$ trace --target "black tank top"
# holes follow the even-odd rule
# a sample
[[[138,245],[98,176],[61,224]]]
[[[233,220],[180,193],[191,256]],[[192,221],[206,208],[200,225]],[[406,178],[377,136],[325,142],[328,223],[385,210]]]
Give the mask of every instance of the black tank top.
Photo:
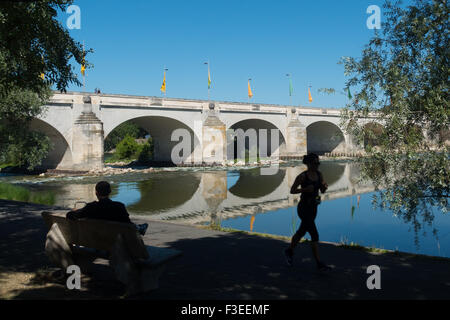
[[[301,200],[308,200],[315,199],[319,194],[320,186],[321,188],[322,175],[320,171],[317,171],[318,177],[319,178],[315,181],[311,180],[308,176],[306,171],[300,174],[304,176],[303,183],[301,183],[301,187],[304,188],[308,187],[309,185],[313,185],[314,189],[314,192],[310,193],[301,193],[300,201]]]

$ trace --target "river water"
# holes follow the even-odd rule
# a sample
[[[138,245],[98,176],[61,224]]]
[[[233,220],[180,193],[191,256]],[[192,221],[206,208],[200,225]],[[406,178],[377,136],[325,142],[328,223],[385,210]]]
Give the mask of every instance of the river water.
[[[214,225],[241,230],[287,236],[292,236],[300,223],[296,211],[299,195],[290,195],[289,190],[296,176],[306,169],[300,162],[278,167],[271,175],[261,172],[261,168],[204,169],[196,168],[167,168],[160,171],[147,173],[132,172],[127,174],[98,177],[70,177],[58,178],[22,176],[2,176],[0,180],[16,184],[35,192],[45,192],[54,194],[54,205],[72,207],[76,201],[95,201],[95,184],[100,180],[108,180],[112,185],[112,199],[123,202],[131,215],[145,216],[147,218],[183,224]],[[344,243],[356,243],[360,245],[437,256],[450,257],[450,215],[434,209],[434,219],[431,225],[423,224],[417,232],[411,224],[387,210],[383,211],[372,204],[372,199],[377,193],[371,183],[360,181],[360,172],[357,164],[351,162],[333,161],[322,161],[320,168],[329,187],[327,193],[323,195],[316,221],[321,241]]]

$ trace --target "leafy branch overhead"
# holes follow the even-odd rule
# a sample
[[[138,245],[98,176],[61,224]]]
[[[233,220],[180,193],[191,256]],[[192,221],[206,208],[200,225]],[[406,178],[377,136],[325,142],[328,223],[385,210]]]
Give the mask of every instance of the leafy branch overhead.
[[[383,13],[385,17],[381,33],[376,33],[364,49],[360,58],[345,57],[339,62],[344,65],[345,74],[350,77],[345,86],[359,89],[354,93],[350,103],[342,111],[342,125],[350,135],[366,149],[367,157],[362,163],[364,176],[369,179],[378,187],[383,190],[376,202],[383,207],[389,207],[397,214],[414,224],[416,230],[420,215],[424,222],[432,223],[432,207],[438,207],[445,213],[449,208],[448,202],[450,183],[449,146],[450,111],[449,104],[450,49],[449,36],[449,6],[446,0],[430,0],[428,1],[415,1],[414,5],[403,7],[401,2],[386,1]]]
[[[83,49],[81,44],[70,37],[67,29],[56,19],[58,10],[64,11],[74,1],[58,0],[49,1],[21,2],[0,2],[0,152],[1,161],[8,161],[13,151],[22,153],[18,164],[33,167],[39,164],[46,155],[37,149],[46,150],[51,146],[41,133],[33,132],[28,128],[31,120],[43,112],[42,107],[51,95],[50,87],[54,85],[58,90],[63,91],[71,84],[82,85],[77,77],[78,69],[71,65],[72,58],[77,64],[82,64],[83,54]],[[38,144],[24,142],[24,140],[34,141],[38,134],[42,136]],[[86,61],[86,67],[92,66]],[[93,52],[90,48],[86,53]]]

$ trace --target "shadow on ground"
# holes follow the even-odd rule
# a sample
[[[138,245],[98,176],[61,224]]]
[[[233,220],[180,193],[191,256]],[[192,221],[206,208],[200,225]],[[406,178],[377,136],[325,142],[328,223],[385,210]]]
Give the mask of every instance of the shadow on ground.
[[[405,255],[375,254],[360,250],[343,249],[333,244],[321,243],[320,252],[324,260],[334,268],[329,272],[323,273],[316,271],[309,244],[303,243],[297,246],[293,268],[286,266],[282,251],[288,245],[285,241],[240,233],[227,233],[153,221],[144,240],[146,244],[172,247],[183,252],[181,257],[169,263],[160,281],[160,288],[132,299],[168,300],[175,299],[201,300],[240,299],[244,300],[261,299],[279,300],[294,299],[450,299],[450,262]],[[82,290],[68,290],[65,284],[67,276],[53,267],[44,254],[44,243],[47,230],[40,215],[45,206],[25,206],[3,203],[0,199],[0,285],[4,299],[119,299],[124,293],[124,287],[116,280],[104,261],[99,261],[90,273],[83,276],[81,282]],[[378,265],[381,269],[381,290],[369,290],[366,285],[369,275],[366,270],[369,265]]]

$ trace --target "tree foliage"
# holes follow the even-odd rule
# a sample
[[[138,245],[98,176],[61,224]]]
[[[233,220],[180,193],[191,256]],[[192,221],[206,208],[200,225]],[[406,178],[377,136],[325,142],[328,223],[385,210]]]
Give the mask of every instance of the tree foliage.
[[[117,144],[116,151],[113,157],[116,160],[126,160],[137,159],[141,163],[145,164],[151,161],[153,153],[153,142],[151,136],[144,144],[139,144],[134,137],[130,135],[126,135],[124,139]]]
[[[376,139],[378,148],[368,148],[368,156],[362,163],[364,176],[373,181],[376,187],[383,189],[376,201],[379,205],[390,208],[397,214],[412,222],[417,230],[420,215],[429,224],[432,220],[432,207],[440,207],[443,212],[447,212],[450,182],[449,149],[442,134],[448,132],[450,115],[449,100],[450,53],[449,34],[449,8],[447,0],[418,1],[404,8],[401,1],[386,1],[383,12],[385,21],[382,25],[382,32],[376,34],[365,47],[360,58],[345,57],[341,59],[346,75],[350,76],[346,86],[358,88],[352,101],[342,112],[342,125],[361,145],[366,141],[374,139],[374,126],[366,126],[367,122],[375,122],[382,125],[382,130],[377,130]]]
[[[51,94],[50,86],[54,85],[59,91],[65,91],[69,84],[81,85],[71,64],[71,59],[80,64],[83,58],[83,50],[81,44],[73,40],[66,29],[57,20],[57,10],[64,10],[73,2],[69,0],[48,0],[31,2],[0,2],[0,154],[3,162],[8,157],[15,157],[19,165],[26,165],[31,168],[39,164],[46,155],[50,146],[49,142],[42,134],[30,131],[28,127],[31,120],[40,115],[44,111],[42,107],[48,100]],[[86,61],[86,67],[91,66]],[[41,74],[45,75],[43,80]]]
[[[128,135],[136,139],[140,138],[144,138],[147,134],[147,132],[131,121],[128,121],[121,124],[114,129],[105,139],[104,147],[105,145],[105,151],[109,151],[116,148],[117,144],[121,141]]]

